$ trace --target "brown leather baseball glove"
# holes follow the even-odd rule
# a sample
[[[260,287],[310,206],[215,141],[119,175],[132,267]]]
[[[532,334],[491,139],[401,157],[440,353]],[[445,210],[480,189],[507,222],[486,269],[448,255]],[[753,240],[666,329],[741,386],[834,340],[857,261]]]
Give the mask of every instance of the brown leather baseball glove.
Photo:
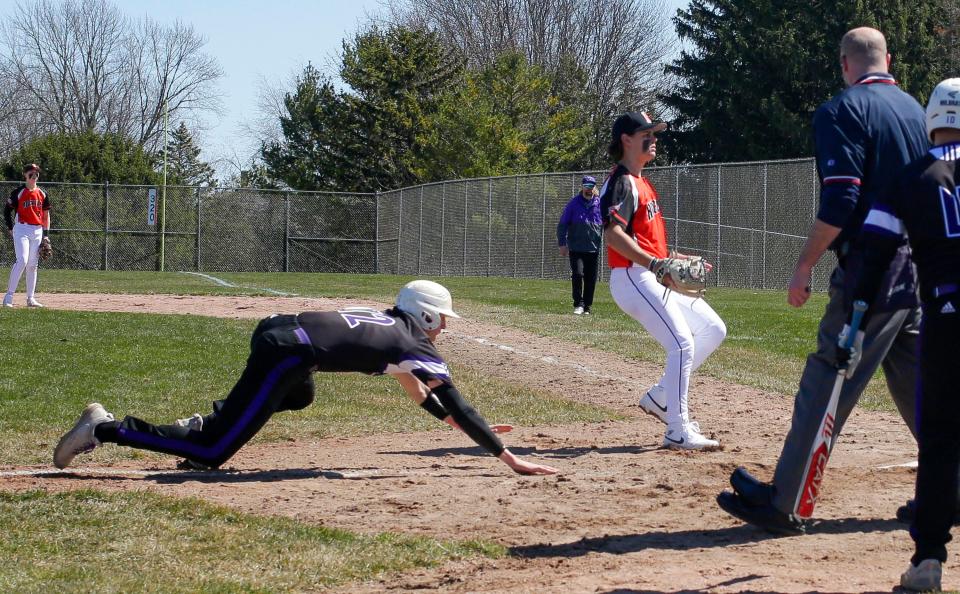
[[[650,270],[655,274],[658,282],[673,290],[689,296],[700,297],[705,291],[708,268],[702,258],[697,256],[686,258],[667,258],[654,260],[651,264]]]
[[[38,256],[40,261],[44,261],[48,259],[53,256],[53,251],[51,243],[49,237],[44,237],[41,242],[39,249]]]

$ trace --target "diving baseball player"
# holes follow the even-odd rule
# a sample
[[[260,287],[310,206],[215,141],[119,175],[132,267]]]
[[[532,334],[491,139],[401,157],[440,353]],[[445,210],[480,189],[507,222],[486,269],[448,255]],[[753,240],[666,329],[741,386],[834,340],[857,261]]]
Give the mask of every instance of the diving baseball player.
[[[456,318],[449,290],[434,282],[419,280],[408,283],[399,293],[395,307],[382,311],[357,306],[328,312],[308,312],[297,315],[275,315],[261,321],[253,333],[247,365],[235,387],[225,399],[214,402],[212,414],[180,420],[168,425],[155,425],[131,416],[119,422],[99,404],[89,404],[73,428],[57,444],[53,458],[56,468],[66,468],[78,453],[87,452],[106,442],[185,457],[189,468],[217,468],[225,462],[256,434],[275,412],[306,408],[314,399],[312,372],[358,372],[373,375],[392,374],[414,402],[439,419],[464,432],[479,445],[519,474],[555,474],[557,469],[523,460],[506,449],[495,433],[510,431],[510,425],[489,426],[453,385],[447,365],[433,345],[449,318]]]

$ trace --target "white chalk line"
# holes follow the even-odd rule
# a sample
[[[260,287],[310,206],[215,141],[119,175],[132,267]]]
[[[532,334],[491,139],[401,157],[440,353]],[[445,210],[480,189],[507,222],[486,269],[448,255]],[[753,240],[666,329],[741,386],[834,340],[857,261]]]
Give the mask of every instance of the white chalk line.
[[[297,296],[297,293],[290,293],[268,288],[259,287],[255,286],[239,285],[230,282],[213,276],[197,272],[182,271],[181,274],[188,274],[202,277],[224,287],[248,289],[267,292],[281,296]]]
[[[166,470],[108,469],[100,468],[76,468],[63,470],[51,469],[36,469],[0,471],[0,477],[42,477],[47,476],[60,477],[73,475],[82,476],[122,477],[126,476],[148,478],[177,476],[186,479],[190,477],[201,478],[214,478],[221,477],[225,479],[260,474],[283,474],[302,475],[303,478],[350,479],[391,478],[396,477],[441,475],[437,473],[399,472],[387,472],[379,470],[339,471],[328,471],[316,469],[281,469],[240,471],[224,470],[199,471],[174,469]]]
[[[446,333],[459,338],[473,341],[479,344],[552,365],[569,368],[601,379],[620,380],[621,378],[605,374],[579,363],[562,361],[554,356],[543,356],[533,353],[524,351],[512,346],[497,343],[487,338],[473,336],[457,332],[448,331]],[[283,296],[297,296],[293,293],[288,293],[267,288],[236,285],[225,280],[209,275],[197,272],[182,272],[202,277],[222,286],[234,288],[244,288],[264,291]]]
[[[622,377],[611,376],[595,370],[585,365],[579,363],[563,361],[553,356],[542,356],[535,353],[527,352],[511,346],[497,343],[487,338],[473,336],[457,332],[446,330],[445,332],[455,337],[475,342],[479,344],[520,356],[556,366],[570,368],[578,371],[601,379],[618,380],[622,380]]]
[[[918,464],[918,460],[907,461],[909,462],[890,464],[878,466],[877,468],[883,470],[901,468],[917,468]]]

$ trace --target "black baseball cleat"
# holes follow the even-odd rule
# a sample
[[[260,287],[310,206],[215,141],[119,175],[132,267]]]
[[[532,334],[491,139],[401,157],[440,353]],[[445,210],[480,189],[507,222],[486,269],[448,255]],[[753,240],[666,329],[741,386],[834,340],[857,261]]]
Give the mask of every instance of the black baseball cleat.
[[[723,492],[717,497],[717,501],[722,509],[737,518],[775,534],[784,535],[796,535],[805,533],[806,523],[792,515],[783,513],[774,507],[772,503],[774,491],[773,485],[759,481],[743,467],[737,467],[729,479],[735,493]]]
[[[737,495],[747,504],[753,506],[761,506],[772,504],[774,490],[772,485],[760,481],[754,477],[743,467],[737,467],[730,477],[730,483]]]
[[[806,533],[806,523],[792,515],[787,514],[777,509],[770,504],[755,506],[748,503],[740,496],[725,490],[717,496],[717,503],[722,509],[731,515],[743,521],[773,534],[786,536],[801,535]]]
[[[916,508],[915,499],[909,499],[906,503],[898,508],[896,514],[896,519],[900,522],[906,524],[912,524],[915,516]],[[954,515],[953,524],[955,526],[960,526],[960,502],[958,502],[958,508]]]
[[[206,471],[213,470],[213,467],[208,466],[202,463],[198,462],[188,459],[184,459],[177,462],[176,468],[179,470]]]

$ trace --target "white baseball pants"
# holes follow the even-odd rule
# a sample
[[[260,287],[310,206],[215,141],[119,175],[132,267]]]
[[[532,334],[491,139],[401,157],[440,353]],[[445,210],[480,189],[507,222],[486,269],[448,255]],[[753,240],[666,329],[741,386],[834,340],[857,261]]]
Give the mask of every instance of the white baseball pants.
[[[39,248],[42,238],[43,226],[16,223],[13,228],[13,238],[16,260],[10,272],[7,293],[7,297],[12,299],[24,270],[26,271],[26,297],[28,301],[33,300],[37,281],[38,257]]]
[[[657,281],[655,275],[644,267],[635,265],[629,268],[616,268],[611,271],[609,284],[613,299],[623,311],[639,322],[666,350],[666,363],[663,375],[651,391],[663,395],[658,400],[665,398],[667,425],[690,422],[687,400],[690,376],[722,342],[726,335],[726,327],[716,312],[702,298],[693,298],[667,289]]]

